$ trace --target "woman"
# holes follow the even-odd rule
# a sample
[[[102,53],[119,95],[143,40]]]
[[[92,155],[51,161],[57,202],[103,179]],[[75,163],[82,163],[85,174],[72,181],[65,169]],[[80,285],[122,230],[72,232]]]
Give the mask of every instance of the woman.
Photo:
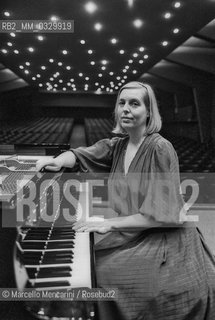
[[[153,91],[149,85],[138,82],[130,82],[121,88],[118,95],[115,110],[116,126],[115,133],[126,133],[125,137],[121,138],[105,139],[88,148],[79,148],[64,153],[54,159],[38,161],[37,166],[38,170],[44,169],[57,171],[62,167],[72,168],[78,163],[80,170],[86,172],[110,172],[109,179],[109,199],[112,210],[117,213],[117,217],[98,222],[78,222],[73,226],[76,231],[94,231],[109,234],[96,245],[96,263],[97,281],[99,287],[118,289],[118,298],[112,302],[99,302],[99,310],[100,320],[113,319],[138,320],[162,320],[191,320],[205,320],[212,319],[215,314],[215,262],[200,233],[191,223],[185,222],[186,218],[183,201],[180,194],[180,188],[177,156],[171,144],[158,133],[161,128],[161,120]]]

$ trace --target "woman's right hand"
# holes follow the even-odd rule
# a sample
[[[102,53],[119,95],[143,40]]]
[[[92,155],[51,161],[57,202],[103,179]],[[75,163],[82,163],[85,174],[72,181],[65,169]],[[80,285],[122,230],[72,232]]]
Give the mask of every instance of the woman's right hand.
[[[36,163],[36,170],[38,171],[42,171],[44,169],[50,171],[52,171],[57,172],[61,170],[62,166],[59,160],[60,159],[49,157],[51,158],[46,158],[38,160]]]

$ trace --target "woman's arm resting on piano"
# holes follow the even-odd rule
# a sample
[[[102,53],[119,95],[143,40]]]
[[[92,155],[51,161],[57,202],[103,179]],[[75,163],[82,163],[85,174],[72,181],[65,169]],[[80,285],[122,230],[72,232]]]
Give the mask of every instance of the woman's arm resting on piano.
[[[109,219],[105,219],[102,221],[79,221],[75,223],[74,222],[73,228],[75,231],[80,232],[96,232],[101,233],[103,234],[111,231],[126,230],[128,231],[131,230],[145,229],[155,227],[159,227],[165,224],[158,222],[157,222],[151,218],[147,217],[142,214],[136,214],[134,215],[121,217],[117,217]]]
[[[62,167],[73,168],[76,162],[76,157],[73,152],[69,151],[66,151],[55,158],[49,157],[51,158],[47,158],[41,159],[37,161],[36,166],[37,171],[42,171],[40,170],[44,169],[52,171],[57,171],[61,170]]]

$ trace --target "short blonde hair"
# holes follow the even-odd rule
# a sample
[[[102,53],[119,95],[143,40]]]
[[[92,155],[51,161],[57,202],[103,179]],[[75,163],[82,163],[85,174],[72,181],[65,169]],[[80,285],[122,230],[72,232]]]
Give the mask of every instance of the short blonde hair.
[[[121,126],[119,122],[118,115],[118,109],[119,99],[121,92],[125,89],[134,89],[139,88],[143,90],[143,101],[149,114],[149,117],[147,123],[146,130],[146,134],[151,134],[157,132],[159,132],[162,126],[162,122],[158,107],[158,106],[154,91],[150,85],[141,82],[135,81],[133,81],[126,84],[122,87],[120,89],[118,93],[114,112],[115,120],[116,125],[115,126],[113,130],[113,133],[119,134],[120,133],[125,133],[125,131]]]

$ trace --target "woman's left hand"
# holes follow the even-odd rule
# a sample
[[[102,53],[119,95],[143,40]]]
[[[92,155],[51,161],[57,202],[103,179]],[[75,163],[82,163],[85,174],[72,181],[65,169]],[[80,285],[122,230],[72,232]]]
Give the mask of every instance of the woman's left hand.
[[[73,224],[72,228],[77,232],[96,232],[102,234],[104,234],[111,231],[112,227],[112,225],[110,221],[106,219],[101,220],[103,221],[79,221]]]

